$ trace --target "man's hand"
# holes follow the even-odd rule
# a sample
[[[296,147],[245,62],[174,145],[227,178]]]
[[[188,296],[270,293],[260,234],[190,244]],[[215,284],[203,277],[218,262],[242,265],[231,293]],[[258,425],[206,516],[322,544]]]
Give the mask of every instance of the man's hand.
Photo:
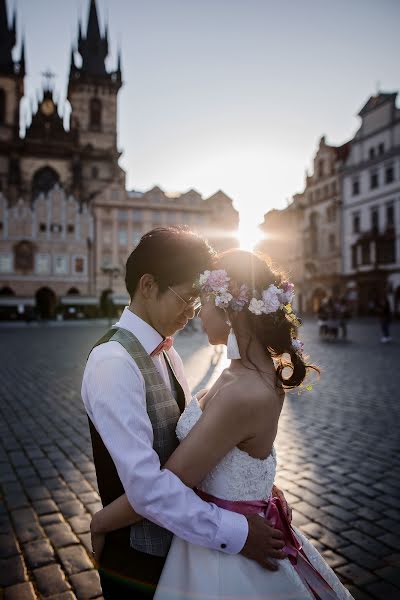
[[[283,493],[277,486],[273,485],[272,491],[272,495],[278,497],[281,501],[284,509],[288,517],[289,523],[293,522],[292,521],[292,510],[288,503],[287,502]]]
[[[245,544],[241,552],[246,557],[256,561],[263,567],[274,572],[278,570],[278,565],[269,559],[281,559],[286,558],[287,554],[281,551],[285,544],[283,539],[283,535],[281,531],[269,525],[265,518],[258,515],[252,515],[247,517],[249,528],[248,536]]]

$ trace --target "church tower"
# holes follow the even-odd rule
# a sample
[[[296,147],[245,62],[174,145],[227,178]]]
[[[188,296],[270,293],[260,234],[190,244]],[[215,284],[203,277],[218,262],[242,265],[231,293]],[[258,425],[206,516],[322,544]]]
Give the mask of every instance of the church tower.
[[[22,43],[20,61],[13,61],[12,51],[16,44],[16,17],[15,12],[10,26],[7,14],[6,0],[0,0],[0,190],[5,188],[10,184],[17,184],[19,180],[19,164],[14,155],[13,146],[19,139],[20,117],[20,102],[24,92],[25,60],[24,43]]]
[[[96,0],[90,0],[89,13],[86,34],[82,34],[81,24],[79,24],[77,50],[81,58],[81,66],[76,66],[74,50],[71,54],[71,63],[68,90],[68,99],[72,107],[71,122],[71,130],[77,133],[80,146],[84,151],[81,157],[82,163],[82,178],[91,180],[88,185],[92,192],[108,181],[117,179],[124,182],[124,174],[118,165],[118,159],[120,155],[117,148],[117,96],[122,84],[121,64],[119,56],[117,69],[111,72],[107,70],[105,61],[108,55],[108,32],[106,27],[103,35],[100,30],[96,4]],[[102,185],[96,185],[96,181]]]

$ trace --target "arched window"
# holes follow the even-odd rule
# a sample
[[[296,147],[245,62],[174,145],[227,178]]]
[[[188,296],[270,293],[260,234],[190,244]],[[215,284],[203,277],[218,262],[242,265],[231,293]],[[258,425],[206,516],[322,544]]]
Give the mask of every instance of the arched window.
[[[0,88],[0,124],[4,124],[6,120],[6,96],[5,92],[3,88]]]
[[[90,128],[94,130],[100,130],[102,122],[102,106],[101,101],[97,98],[92,98],[90,101]]]
[[[50,167],[46,166],[36,171],[33,177],[32,182],[32,191],[33,199],[42,192],[46,194],[59,182],[59,175],[55,170]]]

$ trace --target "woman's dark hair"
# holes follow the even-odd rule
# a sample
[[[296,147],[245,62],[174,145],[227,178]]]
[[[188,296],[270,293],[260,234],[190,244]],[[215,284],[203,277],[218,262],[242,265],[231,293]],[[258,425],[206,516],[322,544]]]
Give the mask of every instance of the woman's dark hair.
[[[293,322],[289,321],[284,310],[280,308],[276,313],[256,315],[246,309],[238,313],[229,308],[227,310],[232,322],[232,327],[235,332],[235,324],[240,320],[242,326],[249,331],[251,337],[255,337],[271,356],[278,359],[277,376],[285,388],[294,388],[301,385],[309,369],[318,370],[315,365],[306,364],[303,359],[294,349],[292,345],[292,337],[297,337],[297,327]],[[232,280],[239,285],[246,284],[251,291],[254,289],[260,292],[272,284],[278,287],[285,279],[283,274],[273,270],[267,258],[260,253],[234,249],[223,252],[216,257],[214,263],[214,268],[220,268],[225,269]],[[291,368],[292,372],[288,378],[284,378],[283,372],[286,367]],[[289,354],[291,362],[283,360],[283,354]]]
[[[125,282],[131,300],[134,294],[141,277],[145,274],[153,275],[159,287],[160,293],[164,292],[168,287],[196,279],[202,271],[210,268],[214,252],[204,239],[184,226],[173,226],[156,228],[143,235],[138,245],[129,256],[126,263]]]

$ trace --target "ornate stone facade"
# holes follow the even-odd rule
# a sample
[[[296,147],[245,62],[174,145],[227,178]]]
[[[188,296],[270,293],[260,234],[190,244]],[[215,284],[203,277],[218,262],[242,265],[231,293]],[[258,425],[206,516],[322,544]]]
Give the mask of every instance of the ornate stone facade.
[[[384,295],[388,296],[394,311],[400,314],[400,110],[396,106],[397,93],[380,93],[370,98],[359,113],[361,125],[351,143],[351,150],[342,174],[343,196],[343,274],[347,288],[360,313],[365,314],[374,311]]]
[[[158,188],[145,192],[125,191],[125,174],[118,163],[120,155],[117,144],[117,121],[118,93],[122,85],[121,58],[118,54],[116,70],[108,71],[104,65],[109,49],[107,27],[103,34],[100,30],[95,0],[90,0],[86,33],[79,24],[76,49],[72,49],[68,87],[68,100],[71,106],[70,125],[65,127],[65,119],[55,101],[51,83],[52,73],[47,73],[42,95],[22,138],[20,116],[20,102],[24,92],[25,62],[24,42],[20,50],[20,59],[15,61],[12,54],[16,41],[16,17],[9,23],[5,0],[0,0],[0,317],[35,312],[43,317],[52,317],[58,312],[72,316],[77,313],[97,315],[102,300],[113,290],[116,305],[128,301],[123,282],[123,272],[126,259],[142,234],[154,227],[162,225],[185,224],[203,234],[219,249],[237,244],[238,213],[233,207],[231,199],[220,191],[205,200],[194,189],[180,195],[168,195]],[[81,67],[76,66],[76,53],[81,57]]]
[[[322,301],[329,298],[345,298],[349,307],[357,314],[375,313],[383,297],[387,296],[395,313],[400,316],[400,111],[396,106],[397,93],[380,93],[369,99],[360,112],[361,126],[352,140],[339,147],[328,145],[322,136],[313,163],[312,175],[307,174],[304,192],[296,195],[287,209],[267,213],[261,226],[267,236],[262,247],[278,264],[282,264],[293,275],[301,300],[300,311],[317,312]]]

